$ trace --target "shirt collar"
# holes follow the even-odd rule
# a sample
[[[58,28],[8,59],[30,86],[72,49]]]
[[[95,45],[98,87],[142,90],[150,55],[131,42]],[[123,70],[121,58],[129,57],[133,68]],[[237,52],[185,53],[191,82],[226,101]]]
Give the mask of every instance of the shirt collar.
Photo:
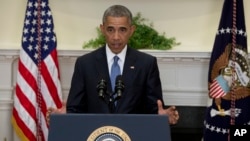
[[[118,56],[120,61],[124,62],[125,60],[125,58],[127,50],[127,44],[125,47],[119,54],[115,54],[112,52],[108,46],[108,44],[106,44],[106,50],[107,58],[108,62],[112,61],[111,62],[113,61],[113,57],[116,55]]]

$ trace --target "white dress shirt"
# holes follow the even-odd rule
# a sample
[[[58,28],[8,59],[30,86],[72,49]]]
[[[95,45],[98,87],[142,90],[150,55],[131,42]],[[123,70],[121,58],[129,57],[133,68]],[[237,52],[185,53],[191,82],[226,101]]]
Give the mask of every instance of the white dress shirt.
[[[127,48],[127,44],[125,47],[119,54],[114,54],[110,49],[106,43],[106,49],[107,61],[109,70],[109,74],[111,74],[111,67],[114,61],[113,57],[116,56],[120,57],[119,58],[118,63],[120,67],[121,73],[122,75],[123,71],[123,70],[125,59]]]

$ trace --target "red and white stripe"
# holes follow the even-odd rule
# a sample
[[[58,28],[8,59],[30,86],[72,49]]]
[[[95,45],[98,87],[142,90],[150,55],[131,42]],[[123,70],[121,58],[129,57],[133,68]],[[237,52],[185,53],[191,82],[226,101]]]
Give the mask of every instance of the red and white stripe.
[[[222,88],[221,87],[217,80],[214,80],[210,86],[209,89],[209,93],[210,97],[215,98],[219,98],[225,96],[223,95],[227,95],[226,94]]]

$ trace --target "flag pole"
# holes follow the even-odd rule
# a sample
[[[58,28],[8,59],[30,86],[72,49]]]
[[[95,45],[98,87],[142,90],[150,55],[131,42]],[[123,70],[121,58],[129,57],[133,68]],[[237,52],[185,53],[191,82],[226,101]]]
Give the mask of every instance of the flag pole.
[[[232,65],[233,69],[232,70],[232,79],[231,96],[231,105],[230,105],[231,107],[230,112],[231,110],[230,115],[230,125],[235,125],[235,97],[236,93],[235,95],[236,85],[236,76],[237,78],[236,73],[235,67],[236,57],[236,50],[235,52],[236,47],[236,43],[237,27],[236,22],[237,24],[237,0],[233,0],[233,8],[232,15],[233,13],[232,24]],[[231,132],[229,129],[228,140],[229,141],[230,141],[230,132]]]
[[[42,99],[41,92],[41,63],[42,59],[41,54],[41,44],[42,40],[41,37],[42,39],[41,30],[41,0],[38,0],[38,9],[37,22],[38,20],[37,24],[38,42],[37,41],[38,46],[37,50],[38,56],[38,65],[37,63],[38,67],[37,82],[38,86],[36,87],[38,87],[37,96],[37,105],[38,103],[37,111],[37,115],[38,113],[37,118],[38,118],[37,121],[37,139],[38,141],[42,141],[42,131],[41,127],[42,123],[41,118],[42,118],[41,116],[42,102],[41,104]]]
[[[236,81],[236,76],[237,78],[235,68],[236,54],[236,50],[235,52],[236,46],[236,41],[237,27],[236,22],[237,24],[237,16],[236,18],[237,14],[237,0],[233,0],[233,19],[232,23],[233,21],[232,30],[232,62],[233,60],[232,65],[233,65],[232,80],[232,86],[231,91],[232,89],[231,102],[231,121],[230,119],[231,125],[235,125],[235,97]]]

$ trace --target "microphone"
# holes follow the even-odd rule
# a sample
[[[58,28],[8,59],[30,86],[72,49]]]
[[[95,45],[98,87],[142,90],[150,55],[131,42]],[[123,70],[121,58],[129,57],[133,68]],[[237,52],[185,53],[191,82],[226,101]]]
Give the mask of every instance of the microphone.
[[[121,98],[122,94],[123,90],[124,92],[124,87],[125,87],[122,79],[122,75],[118,75],[116,78],[115,92],[117,95],[118,96],[114,99],[117,99]]]
[[[105,80],[103,79],[102,79],[98,82],[97,86],[98,96],[104,99],[105,97],[106,92],[107,88],[107,84]]]

